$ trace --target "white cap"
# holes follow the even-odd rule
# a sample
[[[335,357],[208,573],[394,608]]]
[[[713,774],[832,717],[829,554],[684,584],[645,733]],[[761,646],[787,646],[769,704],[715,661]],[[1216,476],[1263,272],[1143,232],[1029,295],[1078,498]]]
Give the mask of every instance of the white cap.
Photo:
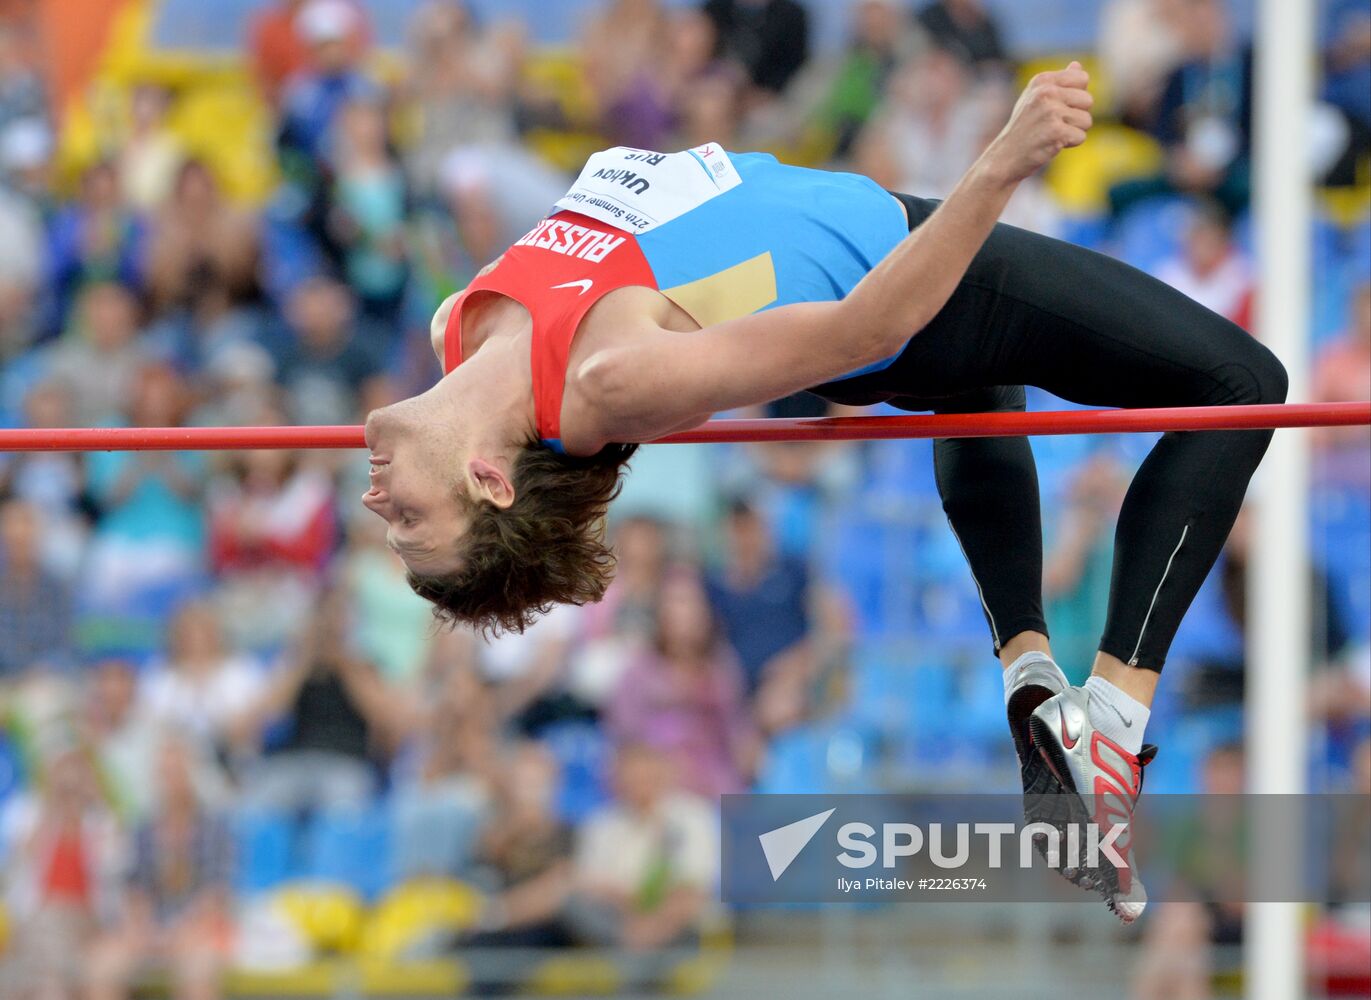
[[[483,148],[475,146],[463,146],[454,149],[443,157],[438,172],[439,185],[449,196],[481,191],[488,186],[492,177],[491,158]]]
[[[47,162],[53,152],[53,135],[47,124],[40,119],[30,117],[17,119],[8,125],[0,136],[0,167],[7,171],[31,169]]]
[[[308,42],[314,44],[346,40],[357,28],[358,16],[356,8],[346,0],[309,0],[296,16],[295,22],[298,33]]]
[[[207,371],[216,379],[226,382],[270,382],[275,373],[275,364],[266,350],[257,344],[239,341],[228,344],[213,353],[206,364]]]

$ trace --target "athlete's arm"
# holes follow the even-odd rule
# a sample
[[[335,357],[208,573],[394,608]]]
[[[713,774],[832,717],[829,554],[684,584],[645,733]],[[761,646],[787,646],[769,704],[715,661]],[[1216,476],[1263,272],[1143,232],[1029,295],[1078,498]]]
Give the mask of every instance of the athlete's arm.
[[[646,440],[674,429],[700,415],[767,401],[834,379],[895,354],[944,307],[1018,185],[1065,148],[1081,145],[1091,124],[1088,74],[1075,62],[1065,70],[1036,76],[1019,100],[1005,129],[971,168],[945,202],[839,302],[794,304],[698,330],[637,338],[588,358],[577,377],[592,389],[605,441]]]

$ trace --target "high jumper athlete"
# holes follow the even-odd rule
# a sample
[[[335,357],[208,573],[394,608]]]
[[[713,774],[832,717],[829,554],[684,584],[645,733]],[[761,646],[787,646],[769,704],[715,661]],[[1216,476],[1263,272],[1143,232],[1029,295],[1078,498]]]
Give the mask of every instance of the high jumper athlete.
[[[865,177],[784,166],[766,154],[730,154],[713,144],[670,155],[618,147],[595,155],[552,215],[441,307],[433,323],[433,344],[447,374],[430,391],[370,414],[371,488],[362,501],[389,524],[388,541],[408,565],[410,582],[443,620],[488,629],[521,629],[553,604],[597,601],[613,573],[602,522],[635,444],[698,425],[715,412],[770,401],[806,388],[831,401],[946,413],[1024,410],[1026,384],[1090,406],[1151,407],[1283,402],[1288,380],[1280,362],[1242,329],[1122,262],[996,222],[1016,186],[1067,148],[1082,145],[1092,124],[1088,73],[1076,64],[1032,79],[1003,129],[942,204],[887,192]],[[1028,792],[1057,792],[1077,821],[1122,803],[1129,816],[1155,748],[1141,744],[1158,678],[1174,633],[1231,529],[1271,431],[1166,433],[1140,467],[1119,513],[1107,620],[1089,681],[1072,688],[1052,658],[1041,598],[1042,550],[1038,486],[1030,443],[1023,437],[936,441],[936,477],[946,514],[970,565],[1004,676],[1007,712]],[[1097,890],[1125,922],[1141,914],[1147,897],[1129,869],[1062,869],[1077,884]]]

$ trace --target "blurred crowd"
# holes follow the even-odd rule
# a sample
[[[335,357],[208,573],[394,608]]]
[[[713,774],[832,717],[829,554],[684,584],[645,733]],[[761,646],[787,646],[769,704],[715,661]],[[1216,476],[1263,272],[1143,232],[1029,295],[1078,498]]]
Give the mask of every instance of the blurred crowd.
[[[969,579],[941,520],[924,441],[861,447],[790,443],[644,452],[613,522],[620,572],[603,604],[556,611],[524,635],[439,634],[361,504],[366,466],[333,452],[0,454],[0,852],[11,941],[6,981],[39,997],[121,997],[150,964],[167,964],[179,997],[216,997],[227,964],[288,964],[340,945],[261,901],[304,878],[376,905],[418,885],[471,893],[418,930],[371,924],[369,944],[391,957],[506,945],[605,945],[641,954],[697,943],[715,920],[718,796],[732,791],[936,786],[939,775],[982,775],[979,787],[1014,787],[992,659]],[[1029,55],[1013,51],[992,5],[976,0],[854,0],[841,45],[815,40],[810,9],[795,0],[604,0],[549,70],[522,23],[479,18],[459,0],[418,4],[403,39],[380,40],[366,6],[353,0],[272,0],[255,10],[241,56],[272,129],[267,198],[231,198],[222,169],[174,128],[177,89],[152,79],[123,88],[117,128],[85,163],[62,162],[63,109],[53,106],[37,40],[21,17],[0,25],[0,425],[37,427],[359,423],[370,409],[422,389],[440,374],[427,342],[432,308],[538,221],[567,187],[576,152],[617,144],[667,150],[709,141],[868,174],[891,189],[941,197],[1004,123]],[[1106,124],[1145,147],[1130,170],[1104,177],[1093,212],[1066,205],[1052,177],[1024,184],[1006,220],[1121,255],[1245,326],[1255,297],[1248,217],[1252,55],[1221,0],[1106,0],[1095,59]],[[1315,436],[1315,704],[1325,788],[1365,781],[1371,695],[1371,442],[1365,427]],[[1059,659],[1077,681],[1089,667],[1108,578],[1112,524],[1141,444],[1081,438],[1036,442],[1050,518],[1045,584]],[[1248,530],[1241,524],[1178,640],[1154,723],[1171,758],[1170,790],[1198,789],[1210,752],[1240,736]],[[1367,399],[1371,385],[1371,222],[1321,219],[1315,398]],[[1324,188],[1365,188],[1371,140],[1371,16],[1364,3],[1328,0],[1321,39],[1324,89],[1310,138]],[[820,413],[820,401],[802,396],[769,407],[776,416]],[[971,733],[978,746],[946,750],[949,731]]]

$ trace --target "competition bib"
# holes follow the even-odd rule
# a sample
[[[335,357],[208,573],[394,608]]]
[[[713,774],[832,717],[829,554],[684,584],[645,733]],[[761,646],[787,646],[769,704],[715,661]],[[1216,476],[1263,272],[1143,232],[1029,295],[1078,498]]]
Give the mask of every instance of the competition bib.
[[[672,154],[618,147],[592,155],[571,190],[556,205],[556,209],[585,215],[635,235],[646,233],[679,217],[741,184],[742,180],[728,156],[718,144],[713,143]]]

